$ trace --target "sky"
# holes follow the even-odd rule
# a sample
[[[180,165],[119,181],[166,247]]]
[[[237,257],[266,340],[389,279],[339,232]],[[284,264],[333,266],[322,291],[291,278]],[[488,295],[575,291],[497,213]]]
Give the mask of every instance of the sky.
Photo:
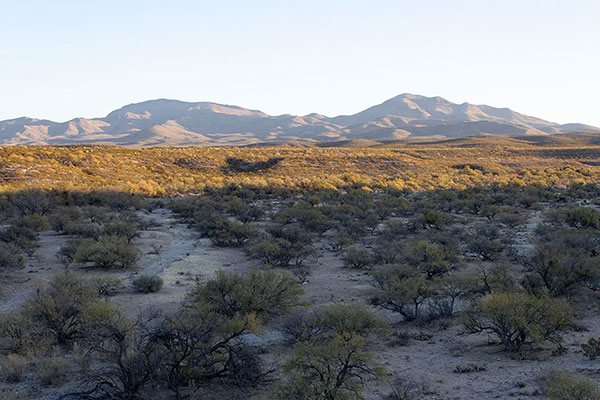
[[[327,115],[352,114],[402,93],[441,96],[451,101],[504,107],[559,123],[578,122],[600,126],[600,0],[449,1],[445,0],[293,1],[214,1],[146,0],[60,1],[0,0],[0,120],[25,116],[62,121],[78,117],[101,117],[126,104],[158,98],[213,102],[237,105],[276,115],[285,113],[301,115],[315,112]]]

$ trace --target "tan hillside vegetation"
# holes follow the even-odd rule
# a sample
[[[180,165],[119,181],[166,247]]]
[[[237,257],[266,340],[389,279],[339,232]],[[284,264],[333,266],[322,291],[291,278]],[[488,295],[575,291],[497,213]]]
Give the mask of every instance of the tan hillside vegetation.
[[[572,183],[592,183],[600,181],[600,145],[596,134],[580,135],[570,134],[547,137],[526,137],[509,138],[490,136],[437,141],[398,143],[378,143],[365,147],[362,141],[356,148],[352,142],[346,143],[347,147],[299,147],[284,145],[240,148],[236,147],[204,148],[199,147],[131,149],[114,147],[90,146],[67,147],[63,146],[0,147],[0,189],[4,191],[28,187],[80,190],[98,189],[115,190],[152,195],[170,195],[202,192],[207,187],[222,187],[230,184],[280,187],[289,189],[363,187],[374,190],[385,189],[427,190],[441,188],[462,188],[492,184],[543,185],[547,186],[566,185]]]

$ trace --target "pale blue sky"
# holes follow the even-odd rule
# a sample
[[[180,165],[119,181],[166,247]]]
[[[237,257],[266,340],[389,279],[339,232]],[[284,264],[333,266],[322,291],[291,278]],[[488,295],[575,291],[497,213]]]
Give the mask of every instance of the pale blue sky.
[[[301,1],[151,1],[56,1],[0,0],[0,119],[28,116],[62,121],[81,116],[98,117],[128,103],[157,98],[171,98],[189,101],[212,101],[262,110],[270,114],[319,112],[330,116],[353,113],[404,92],[441,96],[455,102],[469,102],[504,107],[558,122],[580,122],[600,126],[600,0],[443,1],[439,0]]]

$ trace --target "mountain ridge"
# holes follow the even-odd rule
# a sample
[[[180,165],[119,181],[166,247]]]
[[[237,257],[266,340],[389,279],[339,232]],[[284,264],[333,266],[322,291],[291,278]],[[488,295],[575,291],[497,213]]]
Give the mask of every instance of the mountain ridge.
[[[302,116],[287,114],[273,116],[258,110],[210,102],[188,102],[170,99],[158,99],[129,104],[111,112],[102,118],[76,118],[63,122],[24,117],[0,121],[0,145],[108,144],[135,147],[205,145],[203,146],[244,145],[266,142],[285,141],[327,142],[339,140],[370,140],[420,138],[453,138],[488,134],[509,136],[542,135],[588,131],[600,132],[600,128],[578,123],[559,124],[519,113],[510,109],[468,103],[456,104],[438,96],[428,97],[408,93],[404,93],[355,114],[330,117],[315,113]]]

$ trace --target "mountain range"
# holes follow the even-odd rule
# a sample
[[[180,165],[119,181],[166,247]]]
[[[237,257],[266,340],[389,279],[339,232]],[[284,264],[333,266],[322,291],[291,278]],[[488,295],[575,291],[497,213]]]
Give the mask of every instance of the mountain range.
[[[478,135],[494,135],[515,136],[594,131],[600,132],[600,128],[576,123],[563,125],[518,113],[509,109],[467,103],[456,104],[440,97],[428,97],[411,94],[402,94],[354,115],[342,115],[330,118],[316,113],[303,116],[285,115],[272,116],[260,111],[235,106],[204,102],[187,102],[163,99],[153,100],[128,105],[112,112],[103,118],[78,118],[65,122],[56,122],[25,117],[0,121],[0,145],[36,145],[103,144],[137,147],[158,146],[180,146],[199,145],[208,146],[241,145],[270,142],[314,142],[365,139],[374,140],[431,139],[454,138]]]

